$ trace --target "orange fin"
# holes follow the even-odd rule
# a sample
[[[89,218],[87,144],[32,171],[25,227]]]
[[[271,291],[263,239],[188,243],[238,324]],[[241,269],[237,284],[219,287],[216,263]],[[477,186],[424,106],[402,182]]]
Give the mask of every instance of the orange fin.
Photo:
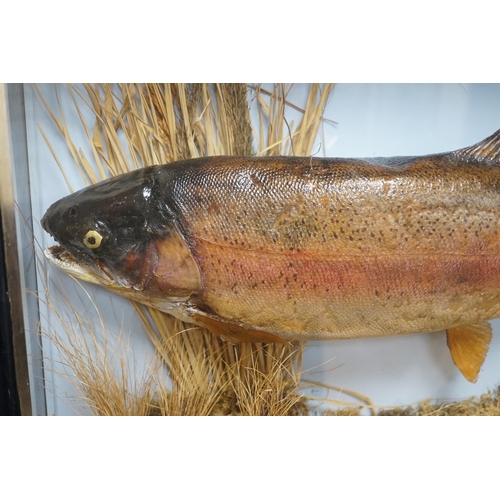
[[[211,333],[224,340],[233,343],[254,343],[258,342],[269,343],[289,343],[289,342],[273,334],[258,330],[254,330],[237,324],[228,322],[213,316],[209,316],[204,314],[193,314],[193,318],[204,325]]]
[[[491,326],[487,321],[479,324],[456,327],[447,330],[447,343],[451,353],[452,358],[455,364],[460,371],[469,382],[474,383],[477,381],[478,375],[487,354],[492,337],[492,330]]]

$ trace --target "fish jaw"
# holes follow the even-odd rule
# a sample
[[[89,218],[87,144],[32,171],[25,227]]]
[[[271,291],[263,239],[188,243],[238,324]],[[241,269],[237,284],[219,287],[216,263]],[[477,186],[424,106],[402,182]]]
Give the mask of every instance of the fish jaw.
[[[92,267],[81,262],[74,258],[71,253],[59,245],[55,245],[44,250],[44,254],[48,261],[72,277],[103,287],[112,292],[134,301],[169,314],[182,321],[200,326],[202,324],[193,319],[192,314],[187,305],[190,298],[190,294],[176,296],[169,296],[153,294],[147,291],[140,291],[131,286],[119,285],[106,273],[96,268],[99,274],[94,271]]]
[[[93,268],[85,263],[76,259],[72,255],[70,252],[60,245],[56,245],[45,249],[44,254],[48,261],[55,265],[66,273],[75,278],[94,284],[107,287],[113,287],[114,281],[104,271],[100,270],[96,267]]]

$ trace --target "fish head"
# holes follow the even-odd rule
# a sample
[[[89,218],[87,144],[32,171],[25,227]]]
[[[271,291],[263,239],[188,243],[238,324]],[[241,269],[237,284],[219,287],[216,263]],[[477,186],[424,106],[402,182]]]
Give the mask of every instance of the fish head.
[[[103,286],[117,293],[147,304],[161,296],[188,295],[199,286],[199,272],[190,252],[167,209],[153,195],[154,171],[148,167],[104,181],[62,198],[49,207],[41,222],[42,226],[59,244],[46,249],[44,253],[49,260],[67,273],[77,278]]]

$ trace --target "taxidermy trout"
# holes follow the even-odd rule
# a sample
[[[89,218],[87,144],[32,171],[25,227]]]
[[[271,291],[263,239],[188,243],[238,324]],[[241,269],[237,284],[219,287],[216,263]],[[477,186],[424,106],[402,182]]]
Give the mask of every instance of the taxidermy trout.
[[[500,131],[476,145],[448,153],[424,156],[359,159],[299,157],[211,157],[194,159],[136,170],[79,191],[52,204],[42,220],[43,227],[61,244],[45,250],[47,258],[69,274],[204,327],[231,342],[277,342],[399,335],[445,329],[454,362],[469,381],[475,381],[491,341],[491,327],[485,320],[500,316]]]

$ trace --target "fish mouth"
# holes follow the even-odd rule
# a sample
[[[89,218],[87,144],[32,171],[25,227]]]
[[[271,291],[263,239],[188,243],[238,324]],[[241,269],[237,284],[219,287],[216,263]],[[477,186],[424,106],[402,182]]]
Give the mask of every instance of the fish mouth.
[[[67,249],[60,245],[54,245],[44,250],[44,254],[48,261],[55,265],[73,277],[95,284],[107,286],[112,286],[114,281],[104,268],[96,263],[92,266],[76,259]]]

